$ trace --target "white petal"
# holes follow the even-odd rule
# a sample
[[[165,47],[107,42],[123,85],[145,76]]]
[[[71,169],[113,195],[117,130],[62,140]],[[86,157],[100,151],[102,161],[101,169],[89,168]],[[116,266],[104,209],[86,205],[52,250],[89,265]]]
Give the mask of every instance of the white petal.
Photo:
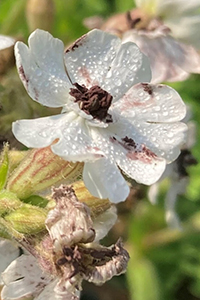
[[[76,42],[73,47],[66,52],[65,59],[66,64],[69,75],[73,83],[77,82],[80,84],[84,84],[88,87],[95,85],[99,85],[108,92],[111,93],[114,98],[118,98],[122,95],[134,84],[143,81],[149,81],[151,78],[151,73],[147,58],[143,55],[135,44],[129,43],[121,45],[121,40],[114,36],[99,30],[93,30]]]
[[[90,133],[90,129],[87,125],[87,121],[79,116],[77,116],[73,121],[69,122],[64,122],[60,124],[60,128],[59,141],[51,146],[52,151],[59,156],[66,160],[71,161],[94,161],[104,156],[104,152],[99,148],[96,145],[95,141],[91,138]]]
[[[11,262],[19,256],[20,252],[19,248],[12,242],[8,240],[0,239],[0,274],[6,269]],[[0,277],[0,285],[4,284],[3,283],[2,279]]]
[[[110,135],[107,139],[108,141],[108,145],[105,151],[110,159],[115,161],[118,166],[129,176],[133,179],[140,183],[150,185],[157,181],[165,170],[166,163],[165,159],[160,157],[155,153],[153,152],[151,147],[147,147],[152,143],[146,143],[145,137],[137,133],[133,126],[126,126],[129,125],[125,122],[121,123],[121,128],[113,125],[113,136],[110,131]],[[127,137],[133,141],[134,146],[131,146],[123,140]],[[124,133],[126,131],[125,135],[119,135]]]
[[[93,227],[95,230],[96,235],[95,236],[95,242],[97,242],[106,236],[107,234],[117,221],[117,213],[116,208],[115,206],[111,206],[110,208],[103,213],[96,217],[93,222]]]
[[[165,22],[167,26],[171,29],[173,37],[174,37],[188,44],[190,44],[198,49],[200,49],[200,34],[199,30],[200,22],[200,16],[199,14],[197,15],[191,15],[187,16],[183,15],[183,16],[179,18],[179,22],[177,24],[177,15],[172,18],[167,18]],[[200,5],[198,3],[198,10]]]
[[[10,47],[14,45],[15,41],[15,39],[8,36],[2,35],[0,35],[0,50],[2,50]]]
[[[198,53],[190,46],[179,42],[169,35],[167,35],[159,30],[153,32],[149,32],[132,30],[126,33],[123,38],[123,42],[131,41],[135,42],[149,59],[152,71],[152,83],[159,83],[165,81],[178,81],[185,80],[189,75],[189,73],[200,73],[200,57]]]
[[[134,86],[125,94],[123,98],[116,102],[111,108],[112,111],[117,113],[131,120],[139,120],[147,122],[166,122],[166,123],[179,121],[179,120],[183,119],[186,113],[186,107],[178,93],[170,87],[163,85],[154,85],[143,83]]]
[[[188,1],[182,0],[168,0],[162,1],[164,0],[161,0],[157,1],[157,15],[163,16],[165,17],[165,21],[169,16],[169,18],[174,15],[175,15],[178,17],[182,15],[192,14],[196,14],[197,13],[197,9],[199,9],[199,0],[192,0]]]
[[[54,140],[60,136],[60,132],[59,128],[61,123],[62,123],[64,115],[55,115],[57,116],[53,116],[41,118],[30,120],[20,120],[13,123],[12,128],[13,133],[18,140],[22,143],[28,147],[33,148],[42,148],[50,145]]]
[[[101,198],[109,198],[110,201],[116,203],[126,200],[130,190],[127,184],[116,165],[107,159],[103,158],[98,160],[93,163],[86,163],[84,167],[83,175],[83,179],[86,186],[91,193],[95,196]]]
[[[49,282],[49,279],[45,278],[44,275],[38,265],[36,260],[33,256],[29,255],[22,255],[12,262],[7,269],[3,272],[2,277],[5,284],[1,292],[1,296],[3,300],[18,300],[31,297],[37,296]]]
[[[65,105],[68,99],[68,92],[71,85],[68,78],[65,70],[63,58],[64,46],[62,42],[58,39],[53,38],[49,33],[41,30],[37,30],[31,34],[29,38],[29,49],[23,42],[16,42],[15,48],[16,62],[19,74],[24,85],[31,97],[42,104],[51,107],[59,107]]]
[[[120,98],[132,86],[140,82],[147,82],[151,80],[151,73],[149,61],[145,55],[141,53],[138,47],[133,43],[128,43],[122,44],[115,58],[111,64],[110,69],[106,76],[102,85],[102,88],[109,92],[114,98],[114,101]]]
[[[38,297],[34,298],[34,300],[55,300],[60,298],[56,298],[56,293],[55,295],[54,289],[57,283],[57,281],[55,280],[51,282],[50,282],[39,295]]]
[[[76,41],[74,45],[66,51],[65,56],[65,61],[68,73],[70,78],[73,83],[77,82],[80,84],[85,84],[88,88],[96,84],[101,86],[108,71],[111,63],[115,57],[118,50],[121,44],[121,40],[117,37],[96,29],[91,31]]]
[[[180,152],[180,147],[184,142],[186,138],[187,126],[183,123],[160,123],[156,124],[152,123],[131,120],[130,122],[123,118],[118,124],[111,124],[109,127],[111,139],[110,140],[111,142],[113,136],[117,138],[118,141],[120,141],[126,137],[131,138],[138,146],[140,148],[144,146],[154,153],[156,155],[161,158],[165,158],[168,163],[176,159]],[[112,154],[115,155],[115,152]],[[141,152],[145,152],[145,150]],[[119,138],[118,140],[117,135]]]
[[[71,161],[80,161],[95,160],[98,158],[102,157],[103,153],[101,149],[97,148],[95,143],[90,136],[89,129],[86,124],[86,121],[74,112],[70,112],[54,116],[47,117],[31,120],[21,120],[13,123],[13,133],[18,140],[22,143],[28,147],[35,148],[42,148],[47,146],[53,143],[56,139],[60,139],[56,143],[51,146],[52,151],[56,154],[64,159]]]

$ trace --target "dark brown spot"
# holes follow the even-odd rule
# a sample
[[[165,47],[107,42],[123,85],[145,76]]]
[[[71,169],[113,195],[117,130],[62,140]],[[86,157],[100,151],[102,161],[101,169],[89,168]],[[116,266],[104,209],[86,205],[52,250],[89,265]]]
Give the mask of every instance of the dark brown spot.
[[[66,49],[65,53],[67,53],[71,51],[73,51],[77,48],[83,44],[83,40],[85,39],[86,35],[87,34],[84,35],[79,38],[70,46]]]
[[[129,29],[131,29],[135,28],[136,24],[139,24],[137,23],[141,22],[141,17],[138,17],[134,18],[131,16],[131,12],[129,10],[126,14],[126,18],[128,25]]]
[[[131,147],[136,148],[136,144],[134,140],[133,139],[128,137],[127,135],[125,138],[122,138],[122,142],[123,140],[127,146]]]
[[[72,256],[71,257],[73,256],[73,252],[72,248],[65,246],[63,249],[63,254],[68,257]]]
[[[137,146],[133,139],[130,138],[126,136],[126,137],[121,139],[121,141],[117,140],[114,136],[109,138],[112,143],[116,143],[120,145],[125,149],[129,151],[132,151]]]
[[[61,257],[63,258],[58,259],[56,263],[58,266],[61,266],[65,264],[66,262],[67,264],[67,259],[65,257]]]
[[[108,114],[108,110],[112,102],[113,97],[107,92],[97,85],[92,86],[89,90],[83,85],[79,85],[77,82],[73,85],[77,88],[71,88],[70,91],[70,95],[74,97],[75,98],[75,102],[79,104],[80,109],[84,111],[85,113],[94,116],[92,117],[101,121],[105,121],[107,123],[112,122],[112,118],[110,114]]]
[[[24,70],[22,66],[20,66],[19,69],[19,74],[22,80],[26,85],[27,86],[29,81],[25,74]]]
[[[143,144],[139,145],[134,150],[130,151],[127,153],[127,157],[133,160],[138,160],[148,164],[152,163],[152,160],[159,160],[158,156]]]
[[[145,92],[146,92],[150,95],[154,94],[153,93],[153,89],[152,86],[147,83],[141,83],[142,86]]]

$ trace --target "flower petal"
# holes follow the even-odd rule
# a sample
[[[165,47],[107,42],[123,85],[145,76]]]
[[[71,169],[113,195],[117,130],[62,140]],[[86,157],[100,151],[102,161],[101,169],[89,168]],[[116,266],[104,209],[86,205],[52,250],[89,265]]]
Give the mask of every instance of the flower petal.
[[[59,129],[60,123],[63,121],[64,115],[58,115],[54,116],[46,117],[30,120],[20,120],[13,123],[12,128],[13,133],[18,140],[26,146],[32,148],[42,148],[50,145],[54,140],[60,136]]]
[[[109,126],[110,136],[110,141],[112,141],[111,150],[114,142],[113,137],[116,138],[116,145],[122,143],[124,149],[124,138],[129,138],[133,140],[137,147],[138,151],[146,152],[149,150],[159,158],[159,157],[167,160],[168,163],[176,159],[180,152],[180,148],[184,141],[186,137],[187,127],[184,123],[160,123],[156,124],[134,120],[128,121],[123,118],[120,123],[114,124]],[[115,153],[120,153],[119,148],[118,151],[111,152],[111,155],[115,156]],[[106,148],[104,151],[106,152]]]
[[[65,70],[63,59],[64,44],[58,39],[53,38],[49,33],[41,30],[36,30],[29,36],[29,49],[23,42],[16,42],[15,49],[16,63],[20,77],[27,91],[32,98],[44,105],[51,107],[59,107],[67,103],[69,89],[71,85]]]
[[[127,92],[130,87],[140,82],[149,82],[151,79],[151,72],[148,58],[143,54],[140,51],[136,44],[130,42],[122,44],[115,58],[111,64],[110,69],[107,74],[105,78],[103,83],[102,88],[109,92],[113,97],[113,101],[117,100],[121,97]]]
[[[124,122],[120,122],[117,127],[117,125],[109,126],[110,132],[102,132],[98,139],[100,143],[102,137],[102,143],[104,146],[104,151],[107,155],[110,160],[115,162],[125,173],[133,179],[140,183],[149,185],[157,181],[165,170],[166,160],[153,152],[151,147],[147,146],[152,146],[150,141],[146,142],[146,137],[142,136],[142,134],[138,134],[137,129],[129,123],[124,119]],[[107,146],[103,141],[106,137],[107,133]],[[159,151],[158,149],[155,150]]]
[[[13,260],[19,256],[20,252],[19,248],[13,243],[11,241],[7,240],[5,240],[1,238],[0,241],[0,263],[1,261],[0,268],[0,274],[4,271]],[[3,283],[3,282],[1,278],[0,279],[0,287]]]
[[[0,35],[0,50],[2,50],[10,47],[13,46],[16,41],[15,39],[8,36],[2,35]]]
[[[105,77],[116,54],[121,44],[121,40],[117,37],[99,30],[95,29],[83,36],[75,42],[72,46],[68,48],[65,54],[65,61],[68,73],[70,78],[73,83],[77,82],[80,84],[85,84],[88,88],[96,84],[101,86]]]
[[[21,120],[13,123],[13,133],[18,140],[22,143],[28,147],[35,148],[42,148],[47,146],[53,143],[56,139],[60,139],[51,146],[52,151],[56,154],[65,159],[69,161],[80,161],[95,160],[100,157],[102,157],[103,153],[99,148],[97,148],[95,143],[90,136],[88,127],[86,125],[86,121],[74,112],[70,112],[54,116],[47,117],[31,120]]]
[[[117,213],[116,208],[115,206],[111,206],[110,208],[103,213],[96,217],[93,221],[93,227],[95,230],[96,235],[95,236],[95,240],[93,241],[97,242],[106,236],[107,234],[117,221]]]
[[[44,275],[39,267],[35,258],[31,255],[22,255],[12,262],[7,269],[3,272],[2,277],[5,284],[3,288],[1,293],[2,299],[17,300],[34,297],[34,296],[38,295],[49,282],[50,280],[49,278],[45,278]]]
[[[162,31],[158,29],[152,32],[140,31],[133,30],[129,31],[124,35],[123,40],[124,42],[129,41],[135,42],[149,59],[152,71],[152,83],[159,83],[165,81],[178,81],[185,80],[189,75],[189,73],[200,73],[200,56],[194,48],[190,46],[177,41],[171,36]]]
[[[172,32],[174,37],[181,40],[181,41],[191,45],[198,49],[200,48],[200,34],[199,30],[200,22],[200,17],[199,13],[196,15],[192,15],[192,13],[187,16],[184,15],[179,17],[179,21],[177,24],[177,15],[172,17],[168,17],[165,21],[166,25],[170,28]],[[199,10],[199,2],[198,4],[198,10],[195,11],[194,14]]]
[[[134,86],[125,94],[123,98],[116,102],[111,108],[112,111],[117,113],[130,120],[134,120],[157,123],[158,122],[166,122],[164,123],[174,122],[178,121],[184,118],[186,113],[186,107],[178,93],[170,87],[163,85],[154,85],[146,83],[142,83]]]
[[[130,190],[125,180],[121,174],[117,166],[108,159],[104,158],[98,160],[93,163],[86,163],[84,167],[83,175],[83,179],[86,186],[91,193],[95,196],[101,198],[109,198],[110,201],[116,203],[123,201],[127,198]]]
[[[113,96],[114,100],[120,97],[134,84],[143,81],[150,81],[151,77],[151,72],[147,58],[142,54],[137,46],[132,43],[128,43],[121,45],[121,40],[115,36],[109,34],[99,30],[92,30],[87,34],[75,42],[75,43],[72,47],[68,49],[65,55],[65,61],[69,75],[73,83],[77,82],[80,84],[84,84],[88,87],[95,85],[99,85]]]

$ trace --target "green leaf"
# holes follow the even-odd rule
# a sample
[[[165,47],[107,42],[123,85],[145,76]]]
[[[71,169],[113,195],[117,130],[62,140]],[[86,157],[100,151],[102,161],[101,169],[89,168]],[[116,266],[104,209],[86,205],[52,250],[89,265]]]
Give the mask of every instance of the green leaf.
[[[131,292],[132,300],[160,300],[162,299],[160,293],[159,282],[157,274],[155,269],[152,263],[146,259],[144,258],[132,257],[129,262],[127,275],[128,277],[129,287]]]
[[[31,195],[31,196],[27,198],[22,200],[24,203],[28,203],[32,205],[44,208],[49,202],[48,200],[38,195]]]
[[[8,144],[5,144],[4,148],[1,154],[0,161],[0,189],[1,191],[4,187],[6,183],[8,172],[9,167],[8,150]]]

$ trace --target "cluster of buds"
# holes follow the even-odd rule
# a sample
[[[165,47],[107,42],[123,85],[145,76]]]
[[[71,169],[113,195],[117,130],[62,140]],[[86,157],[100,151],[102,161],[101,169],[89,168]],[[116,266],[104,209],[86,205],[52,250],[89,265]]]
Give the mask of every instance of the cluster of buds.
[[[115,276],[125,272],[129,258],[128,252],[123,248],[121,240],[110,247],[101,246],[99,242],[108,232],[117,220],[116,207],[107,199],[100,199],[91,195],[81,180],[76,181],[83,167],[83,163],[69,163],[51,152],[50,147],[28,151],[20,156],[18,151],[10,151],[6,143],[1,155],[0,166],[1,179],[0,184],[0,221],[1,251],[5,252],[8,246],[15,250],[16,260],[2,270],[2,284],[4,284],[1,295],[2,299],[8,299],[14,291],[10,288],[13,283],[18,291],[19,278],[24,278],[24,288],[17,299],[21,299],[28,295],[37,296],[51,289],[56,299],[79,299],[83,279],[96,284],[101,284]],[[19,254],[19,250],[12,245],[6,243],[5,239],[16,242],[21,248],[26,250],[26,254],[16,258]],[[53,189],[53,194],[49,193],[49,189],[53,184],[58,186],[61,182],[73,183],[73,187],[63,185]],[[35,280],[34,289],[28,284],[29,280]],[[17,266],[19,277],[12,278]],[[30,269],[34,262],[35,269]],[[8,260],[8,264],[12,261]]]

